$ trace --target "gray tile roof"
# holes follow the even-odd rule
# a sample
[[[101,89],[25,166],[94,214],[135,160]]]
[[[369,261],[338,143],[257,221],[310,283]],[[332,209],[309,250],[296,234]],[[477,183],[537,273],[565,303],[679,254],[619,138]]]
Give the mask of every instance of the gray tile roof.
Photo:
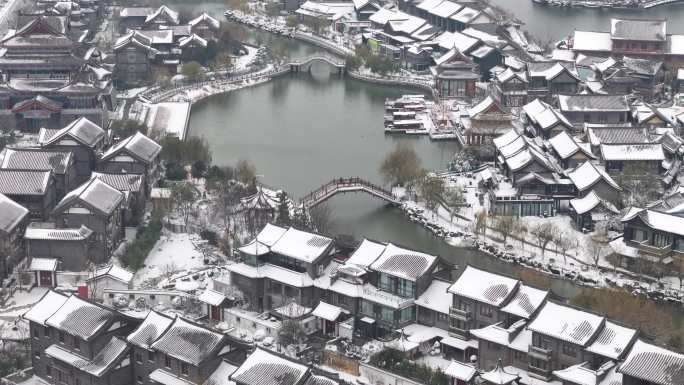
[[[142,175],[138,174],[114,174],[93,172],[91,177],[99,179],[114,188],[122,192],[128,191],[135,192],[140,192],[142,185]]]
[[[72,153],[67,151],[54,151],[39,149],[17,148],[6,148],[0,154],[0,168],[4,169],[27,170],[51,170],[56,174],[65,174],[72,158]]]
[[[15,202],[3,194],[0,194],[0,231],[8,234],[12,232],[19,223],[28,215],[29,210]]]
[[[51,171],[0,170],[0,193],[8,195],[44,195],[48,188],[51,176]]]
[[[618,371],[628,376],[647,381],[649,383],[661,385],[684,385],[684,355],[653,345],[644,342],[639,339],[634,345],[623,363],[619,368]]]
[[[152,344],[151,348],[190,364],[198,365],[211,355],[224,341],[224,335],[206,328],[201,327],[179,317],[178,316],[164,334]]]
[[[47,145],[54,144],[67,135],[87,147],[95,147],[105,136],[105,132],[101,127],[84,117],[81,117],[58,131],[43,129],[42,128],[39,137],[39,143],[44,146]],[[49,136],[48,134],[53,134]]]
[[[139,132],[136,132],[135,134],[125,139],[113,146],[102,156],[102,160],[107,160],[112,158],[119,154],[124,150],[144,163],[152,163],[161,150],[161,146],[151,139]]]
[[[28,226],[25,231],[24,236],[25,239],[34,240],[49,240],[53,241],[57,240],[64,241],[76,241],[88,239],[93,232],[87,227],[82,225],[80,228],[44,228]]]
[[[75,295],[71,295],[57,311],[46,320],[46,324],[67,333],[81,338],[85,340],[89,339],[103,329],[110,321],[114,321],[117,317],[113,311],[85,300]]]
[[[145,319],[127,338],[128,342],[134,345],[147,349],[164,333],[173,322],[173,319],[155,311],[150,311]]]
[[[666,41],[666,26],[667,22],[664,20],[649,20],[621,19],[613,18],[611,21],[611,39],[628,40],[659,41]]]
[[[55,207],[54,211],[60,211],[74,202],[78,201],[106,215],[110,214],[117,208],[124,197],[123,193],[99,179],[92,179],[68,193]]]
[[[90,374],[99,377],[107,373],[109,369],[115,366],[129,350],[129,346],[126,341],[117,336],[113,336],[105,346],[90,360],[65,349],[58,345],[54,344],[47,348],[45,352],[47,355],[52,357],[82,371]]]
[[[297,385],[309,371],[306,366],[288,359],[283,358],[262,348],[257,348],[231,376],[232,380],[238,383],[245,384],[274,385]]]
[[[629,111],[629,106],[625,95],[558,95],[560,110],[563,111]]]
[[[639,144],[648,143],[649,139],[644,129],[635,127],[592,127],[587,129],[588,139],[592,145],[607,144]]]

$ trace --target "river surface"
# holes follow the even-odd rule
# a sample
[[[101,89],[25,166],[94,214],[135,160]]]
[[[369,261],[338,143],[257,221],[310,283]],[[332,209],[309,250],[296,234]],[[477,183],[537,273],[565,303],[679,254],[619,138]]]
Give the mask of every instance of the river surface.
[[[459,148],[455,142],[432,142],[426,137],[385,136],[383,129],[384,101],[416,90],[373,85],[332,74],[326,64],[315,64],[310,74],[288,75],[260,85],[207,99],[193,106],[190,122],[190,134],[206,137],[212,149],[215,164],[232,165],[239,159],[248,159],[255,164],[262,182],[285,189],[291,196],[298,198],[336,177],[358,176],[379,184],[384,183],[377,169],[386,153],[400,142],[412,146],[421,159],[424,167],[430,169],[443,169]],[[334,213],[334,232],[396,243],[406,247],[442,256],[450,262],[462,266],[469,264],[514,275],[514,266],[479,252],[451,247],[416,224],[409,222],[399,209],[387,207],[384,203],[360,192],[333,197],[328,203]],[[254,41],[287,51],[291,57],[302,57],[318,51],[312,46],[263,34],[251,36]],[[569,282],[558,280],[553,285],[554,292],[570,298],[578,289]]]
[[[491,4],[496,5],[511,13],[517,18],[525,23],[523,27],[543,42],[560,40],[572,35],[574,30],[602,31],[609,31],[611,17],[668,19],[668,33],[684,34],[684,3],[678,3],[660,6],[645,10],[621,10],[577,8],[564,8],[542,5],[534,3],[530,0],[489,0]]]

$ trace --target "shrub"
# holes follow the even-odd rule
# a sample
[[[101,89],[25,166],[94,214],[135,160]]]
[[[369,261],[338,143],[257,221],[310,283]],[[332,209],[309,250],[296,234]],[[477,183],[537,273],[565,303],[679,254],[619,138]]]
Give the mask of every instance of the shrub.
[[[150,221],[146,226],[139,228],[136,235],[136,239],[129,244],[125,254],[121,257],[121,261],[124,266],[132,270],[136,271],[142,267],[147,256],[159,239],[162,227],[162,213],[156,211],[152,213]]]

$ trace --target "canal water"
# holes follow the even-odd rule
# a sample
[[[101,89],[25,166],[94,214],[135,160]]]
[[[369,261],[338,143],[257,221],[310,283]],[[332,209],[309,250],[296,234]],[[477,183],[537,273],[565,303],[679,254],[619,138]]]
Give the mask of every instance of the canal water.
[[[506,10],[525,23],[523,27],[543,42],[560,40],[572,35],[574,30],[602,31],[609,31],[611,17],[637,18],[655,18],[668,20],[668,33],[675,33],[684,34],[684,3],[678,3],[660,6],[645,10],[624,10],[553,7],[534,3],[530,0],[489,0],[490,3]]]
[[[384,101],[416,90],[373,85],[332,74],[326,64],[315,64],[310,74],[289,75],[258,86],[206,99],[193,106],[190,121],[190,134],[205,137],[212,148],[214,163],[224,165],[234,164],[238,159],[248,159],[255,164],[262,182],[285,189],[291,195],[298,198],[336,177],[358,176],[379,184],[384,183],[377,169],[386,153],[400,142],[413,147],[426,169],[443,169],[459,148],[455,142],[432,142],[426,137],[385,136],[383,129]],[[352,193],[332,198],[328,203],[334,212],[336,233],[393,242],[404,246],[438,255],[457,265],[470,264],[510,274],[516,274],[513,266],[479,252],[451,247],[416,224],[409,222],[398,209],[388,207],[382,202],[361,193]],[[252,38],[269,46],[284,45],[292,57],[302,57],[314,53],[317,49],[308,45],[259,33]],[[554,293],[569,297],[577,293],[577,287],[560,279],[554,283]]]

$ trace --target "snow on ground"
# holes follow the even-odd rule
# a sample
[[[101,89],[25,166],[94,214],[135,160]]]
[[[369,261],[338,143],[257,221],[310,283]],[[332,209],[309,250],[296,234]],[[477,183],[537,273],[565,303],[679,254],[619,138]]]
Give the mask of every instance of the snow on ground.
[[[6,303],[0,310],[0,317],[17,317],[25,313],[34,303],[38,302],[47,291],[49,288],[41,287],[33,287],[30,291],[22,290],[16,290]]]
[[[525,237],[526,244],[510,235],[505,243],[510,246],[507,251],[515,255],[527,257],[529,261],[534,261],[546,265],[553,259],[554,266],[563,272],[568,271],[573,271],[585,277],[597,280],[600,285],[606,285],[604,277],[609,277],[620,285],[624,285],[634,281],[628,277],[623,277],[620,271],[616,274],[611,270],[615,269],[606,259],[610,252],[609,247],[603,248],[599,261],[599,265],[604,271],[597,270],[592,259],[591,234],[584,234],[574,228],[571,217],[560,215],[546,218],[538,217],[522,217],[521,220],[528,226],[528,233]],[[468,239],[473,237],[473,223],[475,216],[479,211],[484,210],[488,212],[489,198],[485,195],[482,206],[478,197],[477,181],[475,176],[470,177],[451,173],[442,173],[447,189],[459,186],[465,190],[465,201],[472,207],[462,207],[457,214],[470,219],[469,221],[456,217],[451,222],[449,211],[441,205],[433,212],[427,209],[424,202],[405,201],[404,208],[416,210],[423,210],[423,216],[430,223],[438,226],[450,232],[462,232],[468,235],[463,238],[446,238],[446,242],[453,245],[469,244]],[[538,223],[552,223],[561,231],[571,234],[576,240],[576,246],[569,249],[564,259],[560,251],[556,251],[553,243],[549,244],[543,256],[540,248],[534,244],[534,238],[530,233],[532,228]],[[474,237],[502,250],[507,250],[500,234],[491,229],[492,224],[488,224],[489,228],[485,234]],[[675,277],[664,277],[661,282],[673,289],[679,290],[679,280]]]
[[[164,233],[155,245],[145,261],[145,266],[137,272],[134,278],[134,285],[137,286],[149,279],[156,278],[173,271],[197,269],[205,267],[203,254],[195,247],[194,243],[200,240],[199,235],[180,233]]]
[[[244,45],[246,49],[248,54],[235,57],[233,57],[233,63],[235,71],[245,70],[255,59],[258,48]]]

